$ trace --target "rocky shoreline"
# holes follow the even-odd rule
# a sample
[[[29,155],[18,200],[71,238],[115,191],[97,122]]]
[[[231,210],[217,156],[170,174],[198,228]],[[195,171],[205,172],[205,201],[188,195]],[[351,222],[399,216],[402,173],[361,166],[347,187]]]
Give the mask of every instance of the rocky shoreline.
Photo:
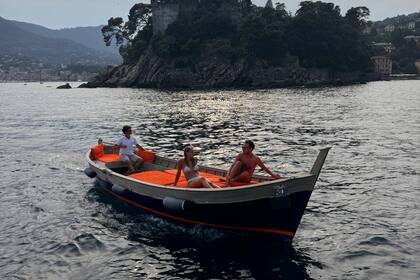
[[[231,62],[219,57],[203,57],[198,61],[185,66],[179,65],[172,59],[163,59],[149,51],[149,53],[142,56],[135,65],[128,65],[124,64],[109,69],[89,82],[81,85],[82,88],[113,87],[152,88],[163,89],[209,89],[232,88],[278,88],[300,86],[344,85],[362,83],[375,80],[380,80],[380,76],[374,73],[352,72],[334,72],[327,69],[309,68],[300,67],[297,58],[290,56],[286,58],[280,66],[270,66],[267,62],[255,60],[250,62],[243,59]]]

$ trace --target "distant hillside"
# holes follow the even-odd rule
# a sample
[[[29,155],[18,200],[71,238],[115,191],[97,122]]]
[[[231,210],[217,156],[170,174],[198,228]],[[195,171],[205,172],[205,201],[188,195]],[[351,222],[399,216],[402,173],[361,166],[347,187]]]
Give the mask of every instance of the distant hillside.
[[[420,12],[415,12],[417,13],[413,13],[406,15],[400,15],[393,17],[387,18],[381,21],[377,21],[373,23],[374,27],[377,28],[384,28],[385,26],[392,25],[399,28],[406,29],[406,25],[410,22],[415,22],[416,26],[416,28],[420,28]]]
[[[55,30],[51,29],[35,24],[16,21],[9,21],[13,23],[18,27],[29,32],[46,37],[53,38],[57,38],[68,39],[81,44],[92,49],[111,53],[118,57],[119,57],[118,49],[113,47],[109,47],[105,46],[103,39],[101,30],[102,26],[84,27],[67,28],[63,29]]]
[[[380,21],[377,23],[381,22],[386,25],[391,24],[404,24],[409,22],[412,21],[420,20],[420,12],[416,12],[418,13],[413,13],[406,15],[400,15],[393,17],[387,18],[382,21]]]
[[[102,52],[92,49],[68,39],[58,38],[38,34],[42,28],[32,25],[33,29],[37,28],[39,32],[34,33],[28,31],[29,27],[24,30],[13,22],[0,17],[0,55],[14,55],[19,54],[27,57],[31,57],[44,63],[55,64],[64,64],[77,63],[85,65],[99,65],[116,64],[120,60],[114,55],[106,52]]]

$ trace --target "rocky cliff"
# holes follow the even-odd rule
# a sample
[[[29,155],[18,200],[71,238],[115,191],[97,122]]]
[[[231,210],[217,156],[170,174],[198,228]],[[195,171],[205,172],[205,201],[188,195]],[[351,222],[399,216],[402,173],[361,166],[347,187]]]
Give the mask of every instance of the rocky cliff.
[[[201,56],[199,60],[194,62],[180,63],[171,59],[165,59],[158,56],[150,50],[139,58],[139,61],[134,65],[121,65],[110,69],[80,87],[126,87],[180,89],[201,89],[224,88],[266,88],[296,86],[308,86],[334,84],[347,84],[364,82],[378,78],[377,77],[358,72],[340,73],[329,71],[325,69],[307,69],[299,66],[297,58],[289,56],[284,59],[280,66],[271,66],[269,62],[258,60],[248,61],[244,59],[240,59],[233,62],[220,57]]]

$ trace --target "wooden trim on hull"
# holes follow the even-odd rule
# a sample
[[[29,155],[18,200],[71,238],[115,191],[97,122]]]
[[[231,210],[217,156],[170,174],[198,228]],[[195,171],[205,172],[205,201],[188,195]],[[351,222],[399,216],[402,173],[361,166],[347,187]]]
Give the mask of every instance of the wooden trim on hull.
[[[180,222],[191,224],[196,224],[209,227],[237,231],[246,232],[271,234],[283,236],[283,237],[293,239],[296,233],[294,232],[283,230],[268,228],[256,228],[248,227],[234,226],[219,224],[210,223],[196,220],[189,219],[169,214],[150,208],[116,193],[109,189],[105,187],[100,188],[106,191],[106,192],[130,205],[137,207],[149,212],[168,219]]]

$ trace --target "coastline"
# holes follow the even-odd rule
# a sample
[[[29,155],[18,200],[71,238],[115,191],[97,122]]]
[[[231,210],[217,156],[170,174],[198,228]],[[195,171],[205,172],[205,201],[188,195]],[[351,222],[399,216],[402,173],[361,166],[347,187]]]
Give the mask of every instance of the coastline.
[[[301,87],[336,86],[366,83],[370,81],[386,80],[390,78],[376,73],[370,73],[358,71],[348,72],[341,72],[323,68],[305,68],[299,65],[297,58],[289,57],[282,65],[272,66],[265,62],[240,60],[233,62],[227,62],[222,59],[215,58],[202,60],[196,63],[177,67],[172,61],[164,60],[152,55],[153,56],[144,56],[134,65],[128,65],[124,64],[111,68],[95,77],[90,81],[81,85],[80,88],[94,88],[98,87],[121,88],[147,88],[179,90],[241,89],[259,89]]]

